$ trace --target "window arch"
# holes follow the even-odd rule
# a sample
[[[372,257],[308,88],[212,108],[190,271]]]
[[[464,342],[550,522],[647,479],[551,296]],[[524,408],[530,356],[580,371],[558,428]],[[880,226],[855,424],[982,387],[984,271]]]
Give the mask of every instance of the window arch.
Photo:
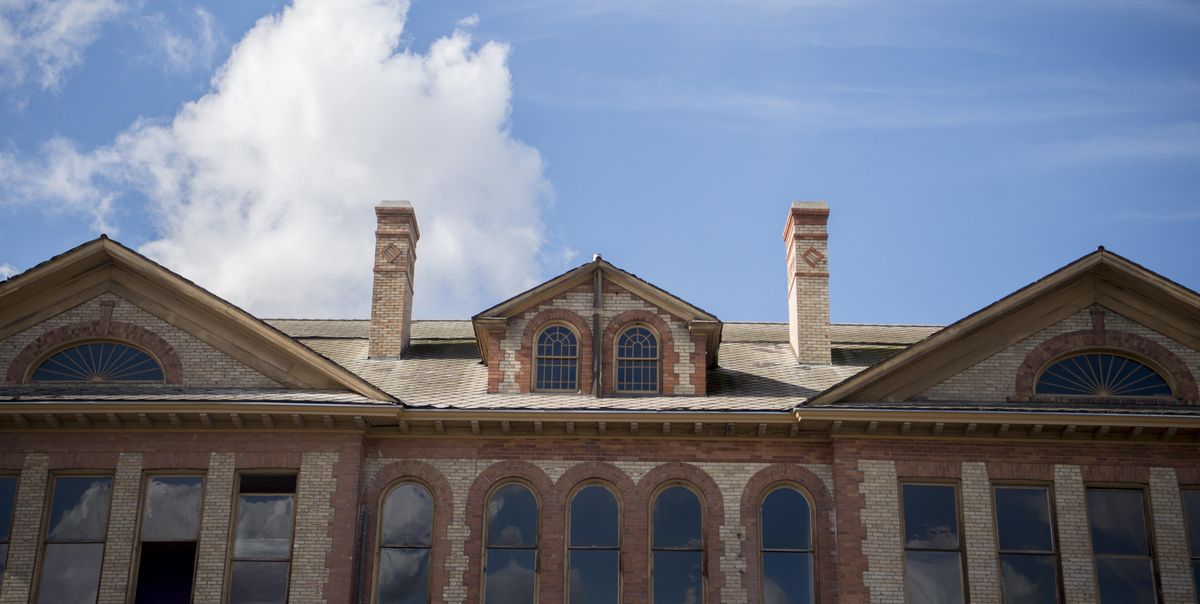
[[[769,604],[810,604],[815,601],[813,536],[813,507],[808,497],[796,487],[791,485],[778,485],[767,493],[760,505],[759,535],[762,602]]]
[[[60,350],[48,356],[33,371],[30,380],[35,383],[42,382],[164,382],[164,370],[159,361],[149,353],[124,343],[108,341],[97,341],[78,344]]]
[[[484,604],[533,604],[536,600],[537,555],[538,543],[538,503],[534,494],[524,483],[509,482],[497,488],[487,500],[485,533],[486,543],[484,574]]]
[[[433,534],[434,502],[431,492],[424,484],[414,481],[405,481],[394,486],[385,497],[382,509],[379,540],[378,583],[376,601],[381,604],[416,604],[429,602],[429,573]]]
[[[564,325],[552,324],[539,332],[534,353],[534,389],[539,390],[558,391],[565,390],[569,391],[578,390],[579,355],[578,338],[574,331]]]
[[[1063,357],[1051,363],[1043,369],[1036,380],[1035,394],[1039,396],[1133,397],[1171,398],[1173,393],[1166,379],[1159,371],[1132,357],[1113,352],[1099,351],[1090,351]]]
[[[598,483],[588,483],[575,491],[570,501],[568,543],[568,603],[617,604],[620,600],[620,520],[619,505],[613,491],[606,486]]]
[[[702,503],[696,491],[682,484],[672,484],[660,490],[653,499],[651,517],[651,553],[652,601],[661,604],[684,602],[704,603],[704,539],[703,534],[704,516]]]
[[[635,325],[622,331],[616,340],[615,390],[619,393],[657,393],[660,388],[660,348],[657,334],[645,325]]]

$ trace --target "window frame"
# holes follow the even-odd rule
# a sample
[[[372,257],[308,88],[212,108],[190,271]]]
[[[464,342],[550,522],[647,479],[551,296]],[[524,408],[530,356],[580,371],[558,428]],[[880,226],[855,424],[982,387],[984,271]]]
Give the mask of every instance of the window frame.
[[[1130,399],[1140,401],[1172,400],[1177,398],[1178,387],[1171,372],[1154,360],[1124,349],[1100,346],[1074,349],[1052,357],[1040,366],[1032,378],[1032,394],[1035,399],[1055,401],[1124,400]],[[1072,357],[1099,354],[1120,357],[1139,363],[1156,373],[1166,384],[1170,392],[1170,396],[1122,395],[1055,394],[1042,394],[1038,392],[1038,387],[1045,372],[1059,363]]]
[[[648,567],[648,603],[654,604],[655,580],[654,564],[656,551],[672,551],[681,552],[700,551],[701,584],[699,604],[706,604],[708,600],[708,586],[709,582],[708,563],[708,551],[709,541],[706,531],[709,522],[707,501],[701,489],[691,482],[683,479],[671,479],[662,483],[655,488],[649,499],[647,523]],[[654,541],[654,513],[655,505],[660,495],[665,491],[675,487],[682,487],[692,492],[698,500],[700,511],[700,545],[698,549],[656,548]]]
[[[1100,559],[1110,559],[1133,560],[1147,558],[1143,556],[1104,554],[1096,554],[1094,541],[1091,537],[1092,529],[1092,518],[1087,502],[1087,493],[1092,490],[1136,491],[1140,493],[1149,559],[1153,584],[1153,590],[1156,604],[1163,604],[1162,583],[1160,572],[1158,550],[1155,540],[1153,513],[1148,485],[1113,482],[1084,482],[1084,512],[1087,519],[1089,544],[1091,543],[1090,555],[1095,594],[1100,602],[1100,579],[1097,567]]]
[[[293,577],[291,566],[294,556],[294,547],[296,535],[296,522],[298,515],[298,499],[300,488],[298,469],[259,469],[237,470],[234,475],[229,532],[226,541],[226,561],[223,582],[222,603],[229,603],[232,593],[233,565],[237,559],[235,554],[238,525],[238,513],[240,509],[240,496],[245,495],[280,495],[280,493],[257,493],[253,492],[243,493],[241,489],[242,476],[294,476],[296,480],[296,487],[291,495],[293,499],[291,514],[291,527],[288,551],[288,571],[285,586],[285,601],[290,595],[291,581]]]
[[[532,366],[530,373],[530,391],[535,392],[561,394],[565,393],[578,392],[582,389],[580,379],[582,372],[582,338],[576,327],[568,322],[556,319],[548,321],[544,324],[539,326],[531,344]],[[574,358],[575,370],[575,388],[538,388],[538,370],[542,359],[566,360]],[[541,337],[549,328],[558,327],[567,329],[575,338],[576,356],[570,357],[541,356],[538,351]]]
[[[901,578],[905,604],[909,602],[909,584],[907,572],[908,560],[908,551],[930,552],[956,552],[959,557],[959,568],[960,584],[964,603],[970,603],[967,563],[966,557],[961,483],[957,480],[933,478],[916,477],[912,478],[899,478],[898,483],[898,504],[899,510],[902,569]],[[954,491],[955,510],[958,533],[958,548],[952,549],[908,548],[906,537],[906,519],[904,489],[905,485],[924,486],[951,487]]]
[[[200,470],[182,470],[176,471],[164,469],[144,472],[139,490],[137,517],[133,539],[133,550],[131,560],[132,564],[128,578],[128,590],[126,601],[131,603],[136,601],[138,581],[142,552],[142,536],[146,505],[150,502],[146,492],[152,478],[159,477],[176,478],[197,477],[201,478],[201,490],[199,516],[197,525],[196,544],[196,556],[193,562],[192,581],[192,590],[194,595],[196,584],[196,577],[200,555],[199,543],[203,532],[203,524],[207,490],[209,482],[206,471]],[[158,544],[164,541],[153,541]]]
[[[611,352],[613,361],[612,370],[612,390],[615,395],[635,397],[640,396],[660,396],[663,391],[663,377],[664,360],[663,337],[659,330],[649,323],[642,321],[634,320],[620,326],[614,335],[611,344]],[[619,377],[622,360],[631,361],[646,361],[653,360],[656,368],[656,382],[654,390],[622,390]],[[624,334],[635,328],[643,328],[650,332],[655,339],[655,349],[656,353],[653,359],[621,357],[619,342]]]
[[[508,477],[496,482],[487,492],[483,500],[480,541],[482,546],[480,564],[479,600],[483,604],[487,603],[488,550],[492,549],[488,538],[490,527],[488,508],[494,496],[503,488],[515,484],[523,487],[531,493],[536,504],[535,515],[535,525],[536,537],[532,548],[524,547],[499,546],[495,549],[534,550],[533,579],[533,604],[540,602],[540,585],[542,558],[541,554],[544,531],[543,522],[544,503],[541,495],[531,482],[519,477]]]
[[[3,578],[6,573],[8,555],[11,551],[11,546],[12,538],[11,531],[15,518],[17,508],[18,498],[21,482],[19,473],[5,471],[0,473],[0,480],[12,478],[14,482],[12,509],[9,520],[10,532],[6,540],[0,541],[0,545],[8,546],[0,560],[0,592],[3,588]]]
[[[374,569],[369,602],[374,603],[378,602],[381,577],[382,573],[383,535],[385,520],[384,514],[388,498],[395,489],[405,484],[412,483],[422,486],[429,493],[432,504],[430,517],[431,531],[431,540],[428,547],[430,568],[426,583],[426,602],[432,602],[433,576],[433,554],[437,539],[436,521],[439,505],[433,488],[428,482],[414,476],[403,476],[393,481],[382,491],[377,503],[377,522],[374,551]],[[405,549],[418,549],[413,546]]]
[[[817,530],[815,500],[807,489],[795,481],[783,480],[768,484],[761,492],[756,505],[757,525],[758,587],[761,601],[766,602],[765,586],[766,580],[764,553],[808,553],[812,561],[810,583],[812,587],[813,603],[817,602],[820,597],[820,589],[816,542]],[[776,491],[785,488],[790,489],[799,493],[806,501],[809,507],[808,519],[809,525],[809,549],[805,550],[785,549],[767,549],[764,545],[764,533],[763,508],[767,498]]]
[[[1053,483],[1040,481],[1003,480],[991,482],[991,510],[994,534],[994,550],[996,558],[996,570],[1000,594],[1000,602],[1004,603],[1004,579],[1002,565],[1002,556],[1006,554],[1013,555],[1047,555],[1052,558],[1056,574],[1056,592],[1059,604],[1064,604],[1066,600],[1062,562],[1061,544],[1058,532],[1060,527],[1057,521],[1056,496]],[[996,492],[1004,488],[1040,488],[1046,492],[1050,524],[1050,533],[1052,545],[1051,553],[1027,551],[1006,551],[1001,548],[998,507],[996,503]]]
[[[595,551],[616,551],[618,563],[617,574],[617,586],[618,602],[623,602],[624,538],[624,515],[623,511],[624,503],[619,490],[611,483],[602,479],[589,479],[579,483],[569,492],[565,501],[564,516],[565,520],[564,541],[564,598],[565,602],[570,602],[570,574],[571,570],[570,555],[572,550]],[[571,536],[573,503],[579,492],[588,487],[598,486],[606,489],[613,497],[616,505],[617,523],[617,545],[613,547],[603,547],[589,546],[576,548],[572,544]]]
[[[104,538],[101,542],[68,541],[64,543],[101,543],[100,568],[98,573],[96,602],[99,602],[99,590],[103,575],[103,562],[107,547],[107,541],[112,521],[112,503],[113,493],[112,489],[115,484],[115,473],[112,469],[96,470],[81,470],[51,471],[47,477],[46,496],[42,504],[42,516],[40,533],[38,537],[37,556],[35,562],[36,568],[30,588],[29,604],[38,604],[42,578],[45,567],[46,546],[52,543],[49,536],[50,532],[57,482],[58,478],[107,478],[110,482],[110,490]]]
[[[66,385],[90,384],[94,383],[103,384],[136,385],[155,384],[165,384],[167,376],[166,366],[161,358],[152,351],[132,343],[117,339],[92,337],[75,340],[53,348],[38,357],[29,365],[22,383],[31,384]],[[155,362],[163,376],[162,380],[128,380],[92,382],[77,380],[42,380],[36,381],[32,378],[40,368],[52,357],[64,351],[88,344],[114,344],[128,347],[145,354]]]

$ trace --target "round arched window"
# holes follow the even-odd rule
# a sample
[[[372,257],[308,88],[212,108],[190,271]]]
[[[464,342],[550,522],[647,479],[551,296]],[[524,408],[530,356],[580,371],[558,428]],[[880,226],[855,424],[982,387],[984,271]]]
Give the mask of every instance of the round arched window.
[[[33,372],[31,382],[163,382],[164,372],[159,362],[148,353],[128,345],[115,342],[90,342],[63,349],[46,358]]]
[[[1156,370],[1142,362],[1126,356],[1103,352],[1090,352],[1069,356],[1053,363],[1043,370],[1036,383],[1035,393],[1040,396],[1136,397],[1172,397],[1172,391],[1166,379]]]

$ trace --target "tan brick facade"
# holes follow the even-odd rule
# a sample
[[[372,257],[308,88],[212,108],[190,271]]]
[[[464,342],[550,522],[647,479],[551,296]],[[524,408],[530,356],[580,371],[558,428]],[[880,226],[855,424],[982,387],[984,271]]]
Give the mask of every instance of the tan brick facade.
[[[1150,512],[1153,523],[1153,538],[1155,545],[1164,604],[1183,604],[1196,602],[1196,593],[1192,578],[1192,564],[1187,541],[1178,478],[1174,468],[1162,467],[1152,467],[1149,476],[1149,498]]]
[[[986,463],[980,462],[963,462],[961,470],[961,498],[963,527],[962,531],[966,553],[967,581],[969,587],[970,601],[976,604],[999,604],[1001,596],[997,571],[999,567],[996,550],[994,504]]]
[[[143,454],[137,452],[119,453],[114,477],[110,503],[109,524],[100,579],[98,602],[102,604],[118,604],[126,602],[130,584],[130,568],[133,558],[135,544],[134,539],[137,530],[142,471]]]
[[[323,604],[327,601],[324,596],[330,573],[326,565],[326,556],[332,547],[333,517],[334,509],[330,502],[338,482],[332,471],[339,458],[337,452],[304,452],[302,458],[297,489],[295,533],[292,551],[291,576],[289,602],[295,604]]]
[[[42,521],[49,476],[49,456],[44,453],[28,453],[25,457],[21,468],[6,568],[0,588],[0,604],[21,604],[27,602],[33,593],[33,584],[36,559],[43,530]]]
[[[226,562],[231,518],[235,493],[235,454],[214,452],[209,456],[208,469],[205,480],[201,528],[198,545],[197,566],[193,595],[196,604],[221,603],[225,587]]]

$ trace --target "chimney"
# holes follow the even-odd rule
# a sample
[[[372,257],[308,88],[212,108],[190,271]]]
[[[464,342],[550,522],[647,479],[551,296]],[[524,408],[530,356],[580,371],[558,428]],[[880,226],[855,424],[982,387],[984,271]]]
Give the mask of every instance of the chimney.
[[[827,226],[829,211],[826,202],[793,202],[783,234],[787,246],[789,342],[800,364],[831,365],[831,345],[829,335],[829,288]]]
[[[413,276],[416,258],[415,249],[419,234],[412,204],[406,201],[383,201],[375,209],[377,222],[372,299],[368,358],[397,358],[408,348],[410,337],[413,295]]]

